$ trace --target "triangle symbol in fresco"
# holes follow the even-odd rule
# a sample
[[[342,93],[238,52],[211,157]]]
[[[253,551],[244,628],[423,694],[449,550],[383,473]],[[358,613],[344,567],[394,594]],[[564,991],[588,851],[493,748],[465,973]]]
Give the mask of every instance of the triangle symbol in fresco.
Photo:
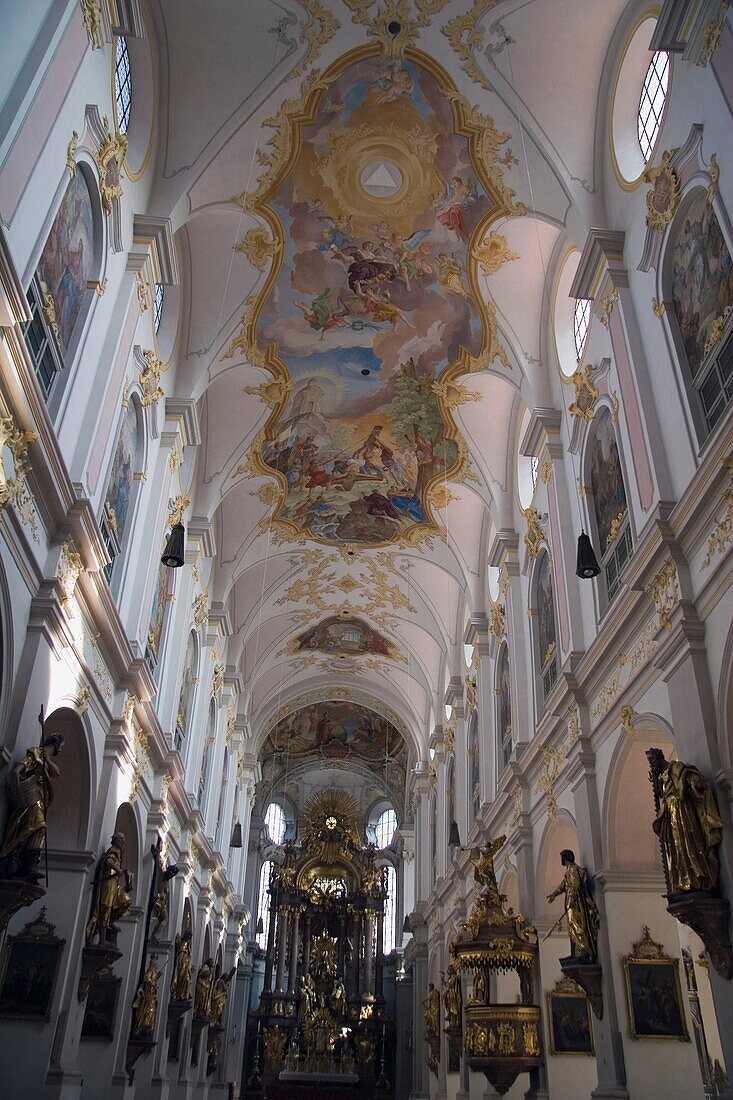
[[[388,166],[384,162],[380,162],[374,168],[371,174],[363,181],[365,186],[375,190],[384,190],[390,192],[396,190],[400,183],[395,179]]]

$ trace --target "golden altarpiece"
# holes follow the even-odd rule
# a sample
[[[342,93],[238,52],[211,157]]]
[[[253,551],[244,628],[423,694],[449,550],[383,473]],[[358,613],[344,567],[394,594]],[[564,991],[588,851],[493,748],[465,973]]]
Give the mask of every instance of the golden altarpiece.
[[[305,807],[300,843],[285,842],[282,862],[274,868],[269,888],[270,910],[263,991],[250,1028],[253,1036],[248,1053],[247,1096],[279,1096],[279,1086],[290,1096],[315,1085],[358,1086],[359,1096],[389,1095],[389,1050],[393,1048],[393,1023],[387,1016],[383,991],[383,938],[386,891],[385,868],[376,865],[376,846],[363,843],[363,826],[355,799],[341,791],[329,790],[314,796]]]

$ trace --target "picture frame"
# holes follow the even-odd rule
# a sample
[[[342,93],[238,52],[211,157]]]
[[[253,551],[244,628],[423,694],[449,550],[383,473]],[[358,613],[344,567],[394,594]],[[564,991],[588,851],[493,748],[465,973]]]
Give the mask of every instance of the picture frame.
[[[547,994],[550,1052],[552,1056],[574,1055],[593,1056],[595,1052],[594,1045],[591,1007],[587,997],[572,979],[563,976]]]
[[[679,970],[679,960],[666,954],[662,945],[652,939],[649,928],[645,924],[643,938],[635,943],[631,953],[623,959],[629,1014],[631,1038],[635,1040],[669,1040],[683,1042],[690,1041],[682,998]]]
[[[114,1030],[121,979],[110,972],[96,977],[91,983],[87,997],[80,1039],[108,1041],[114,1038]]]
[[[46,920],[47,907],[43,906],[37,918],[28,922],[19,934],[7,937],[0,960],[0,1017],[20,1019],[49,1021],[61,956],[65,941],[55,935],[55,927]]]

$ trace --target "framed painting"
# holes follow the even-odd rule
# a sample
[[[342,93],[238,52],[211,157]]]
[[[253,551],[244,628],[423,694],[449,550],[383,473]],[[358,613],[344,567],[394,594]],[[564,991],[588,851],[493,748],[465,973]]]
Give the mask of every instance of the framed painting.
[[[549,1031],[550,1035],[550,1055],[594,1055],[593,1033],[590,1004],[587,997],[571,979],[562,978],[557,983],[554,989],[547,994]]]
[[[114,1035],[114,1027],[118,997],[121,979],[111,974],[106,974],[95,979],[91,984],[87,998],[80,1038],[85,1039],[111,1040]]]
[[[683,1006],[679,973],[679,960],[666,955],[662,946],[651,938],[649,928],[645,925],[643,938],[635,944],[631,954],[623,959],[628,999],[631,1037],[636,1040],[645,1039],[662,1039],[690,1042]]]
[[[50,1013],[64,941],[55,935],[55,927],[46,920],[46,907],[44,906],[37,917],[26,925],[18,935],[7,937],[0,962],[0,1017],[50,1020]]]
[[[37,271],[39,279],[52,296],[58,329],[58,340],[63,354],[67,350],[80,312],[88,281],[94,275],[94,236],[92,202],[84,171],[78,168],[67,188],[43,249]]]

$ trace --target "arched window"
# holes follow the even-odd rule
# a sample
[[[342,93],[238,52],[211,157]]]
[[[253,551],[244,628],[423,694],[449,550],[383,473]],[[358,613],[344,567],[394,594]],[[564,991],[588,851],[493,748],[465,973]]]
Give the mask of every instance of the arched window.
[[[31,319],[24,327],[24,335],[43,394],[48,399],[60,372],[68,360],[68,351],[81,314],[85,295],[91,295],[86,283],[96,276],[93,206],[85,170],[79,164],[67,187],[46,241],[34,276],[28,291]]]
[[[671,253],[671,295],[682,342],[695,388],[698,392],[708,429],[712,430],[733,397],[733,340],[730,336],[733,318],[725,324],[726,311],[733,315],[733,262],[716,215],[705,191],[697,190],[679,219]]]
[[[478,727],[478,717],[475,712],[471,718],[469,727],[468,744],[469,770],[469,794],[471,815],[473,820],[477,819],[480,811],[481,803],[480,756],[480,749]]]
[[[665,51],[659,51],[654,54],[647,70],[641,91],[637,115],[637,131],[639,143],[644,159],[648,162],[652,157],[663,118],[667,94],[669,74],[669,56]]]
[[[600,560],[605,575],[608,600],[612,600],[620,588],[621,573],[632,553],[632,542],[626,493],[618,448],[610,410],[605,406],[595,419],[590,447],[590,478]]]
[[[497,660],[496,682],[497,710],[497,726],[499,746],[499,757],[500,767],[504,768],[508,765],[514,746],[514,740],[512,724],[512,713],[509,653],[505,642],[500,648]]]
[[[267,947],[271,910],[271,900],[269,892],[269,888],[273,865],[273,860],[265,860],[262,865],[259,877],[256,934],[256,940],[259,947],[264,951]]]
[[[122,553],[126,528],[130,513],[130,504],[133,492],[133,475],[139,464],[141,441],[138,404],[133,396],[128,401],[118,433],[104,500],[103,512],[100,522],[104,543],[111,560],[105,569],[106,578],[111,581],[116,560]]]
[[[120,133],[126,134],[129,126],[132,104],[132,83],[128,47],[124,37],[120,35],[117,39],[115,63],[115,104],[117,127]]]
[[[395,812],[392,808],[386,808],[380,815],[375,824],[375,834],[376,844],[379,849],[387,848],[391,844],[397,825],[397,820]]]
[[[538,664],[541,674],[544,699],[550,692],[556,683],[558,659],[551,560],[548,553],[544,550],[537,567],[536,580],[537,626]]]
[[[160,283],[156,283],[154,288],[153,307],[153,316],[154,330],[157,335],[160,328],[162,317],[164,302],[164,297],[165,289],[164,285]]]
[[[174,747],[183,755],[184,744],[188,734],[193,702],[193,690],[196,680],[197,648],[195,634],[191,631],[187,644],[182,681],[176,718],[176,724],[174,738]]]
[[[266,811],[264,820],[267,837],[270,842],[278,846],[282,844],[285,837],[287,826],[284,810],[280,804],[276,802],[271,802],[268,806]]]
[[[395,869],[391,864],[386,864],[385,871],[386,895],[384,909],[383,938],[383,951],[385,955],[393,951],[396,946],[397,885],[397,877]]]
[[[592,300],[588,299],[576,299],[574,310],[573,325],[574,342],[578,362],[580,361],[586,344],[591,318]]]

